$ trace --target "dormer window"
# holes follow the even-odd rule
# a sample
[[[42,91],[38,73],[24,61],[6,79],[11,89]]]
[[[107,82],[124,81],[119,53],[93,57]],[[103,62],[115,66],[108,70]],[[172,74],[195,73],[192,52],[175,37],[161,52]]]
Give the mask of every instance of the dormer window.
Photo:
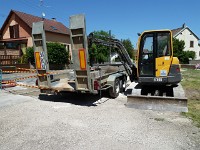
[[[10,26],[9,27],[10,34],[10,38],[19,38],[19,26],[17,23],[16,25]]]
[[[55,26],[51,26],[52,29],[54,30],[58,30]]]

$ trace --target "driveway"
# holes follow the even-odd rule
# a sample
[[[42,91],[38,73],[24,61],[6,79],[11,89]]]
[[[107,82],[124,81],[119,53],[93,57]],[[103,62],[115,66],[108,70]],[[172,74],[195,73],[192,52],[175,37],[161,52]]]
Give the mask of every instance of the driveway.
[[[160,149],[165,150],[199,149],[200,145],[200,130],[193,125],[190,120],[182,116],[178,113],[168,112],[159,112],[148,110],[139,110],[125,107],[126,97],[121,94],[117,99],[111,99],[104,97],[100,99],[99,95],[95,96],[85,95],[66,94],[63,96],[50,96],[40,95],[38,99],[37,95],[31,97],[17,94],[12,94],[8,91],[2,90],[0,96],[0,149],[24,150],[49,149],[70,149],[74,150],[81,149],[131,149]]]

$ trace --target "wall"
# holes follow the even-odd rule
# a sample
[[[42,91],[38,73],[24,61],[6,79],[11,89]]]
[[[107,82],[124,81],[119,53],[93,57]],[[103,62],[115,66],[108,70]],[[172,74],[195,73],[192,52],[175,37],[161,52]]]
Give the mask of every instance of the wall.
[[[32,36],[28,33],[31,33],[31,29],[17,16],[14,14],[12,14],[12,15],[5,28],[4,27],[3,36],[2,34],[3,39],[10,39],[9,25],[10,26],[12,26],[18,24],[19,26],[19,37],[24,38],[24,37],[28,37]]]
[[[61,34],[49,32],[46,32],[46,41],[51,42],[58,42],[68,44],[70,44],[70,36],[68,35]]]
[[[200,46],[198,44],[199,42],[197,38],[186,28],[182,33],[183,34],[180,34],[176,37],[177,39],[185,41],[185,49],[184,49],[185,51],[189,50],[191,51],[195,51],[196,55],[196,59],[195,57],[196,60],[200,60],[200,54],[199,56],[200,50]],[[190,41],[194,41],[194,46],[192,49],[190,46]]]
[[[70,57],[71,59],[72,56],[71,46],[70,42],[71,44],[70,40],[70,36],[68,35],[54,33],[50,32],[46,32],[45,35],[46,33],[46,41],[49,42],[57,42],[68,45],[69,51],[68,49]]]

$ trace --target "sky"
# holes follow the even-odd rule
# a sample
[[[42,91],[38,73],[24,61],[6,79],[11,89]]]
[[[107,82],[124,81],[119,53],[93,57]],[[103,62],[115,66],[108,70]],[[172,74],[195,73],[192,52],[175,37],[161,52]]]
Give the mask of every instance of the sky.
[[[141,33],[145,30],[162,29],[173,29],[181,27],[184,23],[200,38],[200,0],[0,0],[0,27],[2,26],[9,13],[11,9],[23,12],[37,16],[41,17],[43,12],[46,19],[56,18],[60,22],[69,27],[69,16],[77,14],[84,14],[86,18],[86,30],[87,34],[94,31],[102,30],[107,31],[111,30],[112,35],[114,35],[118,39],[130,39],[135,48],[137,41],[138,37],[137,33]]]

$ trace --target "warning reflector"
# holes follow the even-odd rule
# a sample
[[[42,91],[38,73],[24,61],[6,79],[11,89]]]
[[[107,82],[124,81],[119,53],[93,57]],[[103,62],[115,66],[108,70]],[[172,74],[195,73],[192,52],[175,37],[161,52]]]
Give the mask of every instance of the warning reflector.
[[[79,49],[79,54],[80,68],[82,70],[86,70],[86,63],[85,50],[83,49]]]
[[[35,56],[36,66],[37,69],[41,69],[41,63],[40,56],[40,52],[35,52]]]

